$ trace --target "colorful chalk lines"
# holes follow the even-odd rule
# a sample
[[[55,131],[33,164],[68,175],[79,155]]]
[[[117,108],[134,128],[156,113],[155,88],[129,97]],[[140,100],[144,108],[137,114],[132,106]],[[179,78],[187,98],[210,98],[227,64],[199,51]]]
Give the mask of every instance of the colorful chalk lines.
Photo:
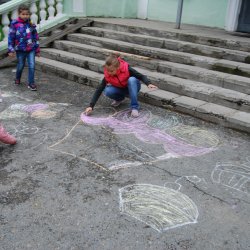
[[[108,147],[107,152],[102,152],[106,155],[109,151],[110,157],[109,162],[104,164],[109,170],[113,170],[135,166],[139,166],[143,164],[152,163],[165,160],[171,158],[190,157],[203,155],[211,152],[217,149],[220,143],[219,139],[214,133],[192,126],[183,125],[180,117],[171,113],[162,118],[154,115],[148,110],[141,110],[139,118],[134,119],[130,117],[130,110],[124,110],[117,113],[111,114],[105,117],[96,115],[92,116],[81,115],[81,119],[85,124],[93,126],[101,126],[111,130],[113,134],[120,136],[119,139],[126,138],[125,144],[118,144],[114,150],[118,153],[114,154],[114,160],[111,155],[112,145]],[[130,156],[131,160],[125,158],[124,155],[119,154],[121,152],[123,153],[127,151]],[[129,137],[136,137],[138,143],[135,145],[135,140],[129,141]],[[105,110],[99,110],[100,113],[105,113]]]
[[[127,141],[129,136],[133,136],[142,143],[141,147],[130,143],[129,151],[139,155],[144,159],[137,159],[137,161],[123,160],[119,162],[114,160],[105,166],[108,170],[113,170],[130,167],[136,167],[145,164],[154,163],[158,161],[164,161],[170,158],[192,157],[204,155],[216,150],[220,145],[220,141],[218,137],[215,133],[194,126],[184,125],[181,118],[177,115],[170,113],[163,117],[153,115],[150,111],[146,110],[141,111],[139,119],[131,119],[129,110],[125,110],[106,116],[102,114],[106,112],[100,111],[102,115],[93,117],[82,114],[81,118],[84,123],[91,126],[102,126],[103,128],[110,129],[111,133],[120,136],[126,136]],[[191,198],[180,191],[181,185],[177,182],[183,178],[192,183],[196,186],[200,185],[206,190],[209,182],[212,187],[214,183],[216,184],[226,186],[249,195],[250,179],[250,165],[249,160],[245,163],[240,165],[229,163],[218,163],[211,175],[211,180],[206,180],[197,176],[185,176],[181,177],[174,183],[167,183],[164,187],[145,183],[129,185],[119,189],[120,205],[120,209],[121,213],[132,217],[148,225],[157,231],[160,232],[190,224],[197,224],[199,213],[198,208]],[[145,150],[145,144],[151,145],[151,149]],[[158,147],[156,154],[152,148]],[[123,150],[127,150],[128,143]],[[159,145],[163,150],[159,151]]]
[[[212,181],[217,184],[221,185],[227,188],[241,192],[245,194],[250,194],[250,157],[247,157],[245,161],[246,162],[240,163],[242,162],[217,162],[216,166],[212,172],[211,177]]]
[[[186,195],[180,192],[182,186],[180,182],[182,179],[186,179],[193,183],[200,182],[205,182],[205,180],[195,176],[184,176],[179,178],[174,183],[165,183],[164,187],[156,185],[144,184],[139,184],[129,185],[119,189],[119,204],[121,213],[132,217],[148,225],[152,228],[161,233],[162,232],[174,228],[180,227],[185,225],[198,223],[199,212],[195,203]]]
[[[8,132],[17,138],[18,142],[16,146],[16,151],[31,150],[43,145],[48,138],[48,134],[46,133],[46,129],[33,125],[32,121],[27,120],[27,118],[42,120],[52,119],[69,104],[63,103],[51,103],[53,102],[45,103],[34,103],[30,100],[21,96],[14,92],[5,92],[1,93],[1,98],[7,98],[15,96],[25,101],[26,102],[15,103],[10,105],[0,113],[0,121],[13,121],[8,128]]]
[[[192,157],[201,156],[217,150],[220,145],[220,140],[215,133],[193,126],[185,125],[180,116],[169,112],[164,117],[155,115],[147,110],[141,110],[139,119],[131,119],[129,109],[118,112],[111,108],[96,108],[93,116],[81,115],[81,119],[71,128],[61,140],[48,147],[48,149],[80,159],[104,170],[109,171],[141,166],[167,160],[173,158]],[[198,208],[192,199],[180,191],[180,185],[178,189],[174,188],[177,181],[171,185],[160,186],[142,183],[123,187],[119,189],[120,205],[120,211],[125,214],[145,223],[155,230],[161,232],[186,225],[198,223],[199,213]],[[249,195],[249,161],[241,165],[234,163],[218,163],[211,175],[212,182],[244,193]],[[41,119],[51,119],[57,115],[55,107],[64,104],[44,103],[15,103],[0,113],[0,119],[30,118]],[[24,122],[21,122],[13,128],[13,134],[21,139],[28,149],[34,149],[43,144],[47,139],[46,129],[28,125]],[[96,126],[102,127],[102,132],[109,134],[109,141],[103,141],[101,135],[95,134],[94,138],[83,132],[82,120],[85,125],[84,129],[94,133]],[[188,180],[201,182],[201,178],[189,176]],[[38,137],[33,144],[28,140],[28,136]],[[108,160],[103,160],[105,155],[109,155]]]
[[[7,109],[3,110],[5,111],[0,112],[0,119],[3,120],[19,118],[24,118],[28,117],[40,119],[50,119],[56,116],[57,112],[52,109],[58,104],[52,103],[35,103],[31,104],[21,103],[11,104]]]

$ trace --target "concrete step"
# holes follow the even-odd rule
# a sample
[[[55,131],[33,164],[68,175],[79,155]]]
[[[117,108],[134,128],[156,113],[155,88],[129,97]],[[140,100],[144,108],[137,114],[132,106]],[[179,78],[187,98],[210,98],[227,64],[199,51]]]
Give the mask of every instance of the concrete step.
[[[224,126],[247,132],[250,132],[250,114],[248,113],[225,107],[215,104],[199,100],[193,98],[172,93],[164,90],[160,90],[150,91],[146,86],[142,85],[142,89],[140,93],[140,98],[145,102],[159,106],[165,108],[169,108],[173,110],[182,112],[213,122],[218,123]],[[83,68],[57,61],[42,57],[37,58],[37,68],[45,72],[50,72],[54,73],[63,78],[84,84],[90,85],[96,87],[99,83],[103,76],[103,75],[92,71],[83,69]]]
[[[119,51],[125,60],[129,62],[131,66],[139,66],[151,70],[185,79],[189,79],[203,82],[233,90],[247,94],[250,94],[250,79],[246,77],[237,76],[226,73],[205,69],[200,67],[187,65],[154,59],[147,57],[143,57],[132,54],[127,53],[123,53]],[[116,52],[118,51],[110,50],[106,49],[89,45],[64,40],[54,41],[54,48],[98,59],[103,60],[112,52]]]
[[[91,45],[108,49],[117,50],[129,53],[152,58],[164,60],[172,62],[185,64],[214,70],[247,77],[250,77],[250,64],[248,64],[221,59],[217,59],[209,57],[201,56],[183,52],[175,51],[164,49],[156,48],[140,45],[133,44],[126,42],[104,38],[88,35],[75,33],[67,36],[68,40],[80,43]]]
[[[222,105],[231,108],[243,111],[250,112],[250,95],[240,93],[236,91],[231,90],[222,88],[217,86],[213,86],[205,83],[179,78],[156,72],[154,72],[140,68],[134,68],[143,74],[147,75],[156,85],[163,90],[170,91],[177,94],[187,96],[205,101]],[[62,62],[67,63],[88,69],[93,71],[102,73],[103,60],[95,59],[77,54],[55,49],[44,49],[42,53],[47,58]]]
[[[192,33],[191,31],[179,30],[172,28],[166,28],[166,24],[163,22],[157,22],[157,28],[154,29],[147,26],[146,20],[130,20],[126,22],[131,24],[123,24],[124,20],[113,20],[108,22],[107,20],[103,21],[98,20],[94,19],[92,26],[101,28],[106,29],[111,29],[116,31],[133,33],[134,34],[150,35],[152,37],[163,37],[167,39],[171,39],[190,42],[193,43],[223,48],[234,50],[239,50],[243,51],[250,52],[250,40],[246,38],[244,39],[220,38],[219,34],[217,37],[213,33],[209,35],[207,31],[207,34]]]
[[[250,63],[250,53],[248,52],[239,51],[216,47],[204,45],[189,42],[163,38],[159,37],[154,37],[146,35],[135,34],[126,32],[122,32],[106,29],[94,27],[81,27],[81,33],[94,36],[101,37],[137,44],[146,46],[159,48],[166,49],[183,52],[210,57],[229,60],[234,61],[245,63]]]

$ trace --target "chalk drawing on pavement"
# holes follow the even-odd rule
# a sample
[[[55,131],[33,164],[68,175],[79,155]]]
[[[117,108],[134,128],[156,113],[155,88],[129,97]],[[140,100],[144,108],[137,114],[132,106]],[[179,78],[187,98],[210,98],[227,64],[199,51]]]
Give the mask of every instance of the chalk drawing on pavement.
[[[31,127],[30,125],[23,123],[25,122],[22,122],[13,128],[14,131],[10,133],[12,134],[17,138],[18,142],[17,149],[14,151],[18,152],[19,151],[20,152],[26,150],[31,150],[36,148],[45,143],[45,142],[48,138],[48,137],[47,133],[43,133],[47,130],[46,129],[42,129],[32,125]],[[20,148],[19,146],[20,144]]]
[[[147,184],[136,184],[134,185],[129,185],[119,189],[119,200],[120,211],[125,214],[145,223],[157,231],[162,232],[174,228],[180,227],[185,225],[197,223],[197,221],[199,214],[198,209],[195,203],[186,195],[177,190],[170,188]]]
[[[162,155],[158,155],[154,157],[156,159],[147,160],[146,163],[154,162],[171,158],[175,158],[189,156],[196,156],[206,154],[215,150],[219,142],[218,138],[213,133],[205,131],[195,127],[187,126],[181,127],[181,133],[177,133],[177,130],[173,130],[173,135],[167,132],[165,123],[160,123],[159,127],[164,126],[164,130],[149,126],[152,115],[150,111],[141,109],[139,118],[132,118],[130,114],[130,110],[124,110],[117,113],[100,117],[96,116],[87,116],[82,112],[81,118],[84,123],[90,125],[97,125],[111,128],[113,133],[122,135],[129,134],[133,135],[141,142],[150,144],[161,145],[166,153]],[[139,162],[143,165],[143,161],[135,162],[130,163],[122,161],[119,167],[118,161],[109,168],[113,169],[117,169],[132,166],[140,166]],[[152,125],[157,124],[157,122],[153,122]],[[195,135],[199,138],[195,140]]]
[[[180,116],[170,113],[169,113],[161,117],[154,115],[152,115],[152,117],[147,123],[147,125],[153,128],[164,130],[169,128],[174,127],[183,123],[182,119]]]
[[[57,111],[61,111],[59,109],[55,111],[50,109],[52,106],[55,110],[54,106],[58,104],[52,104],[52,105],[41,103],[30,104],[16,103],[17,104],[13,104],[9,107],[0,113],[0,119],[4,119],[21,118],[21,117],[25,118],[29,116],[33,118],[42,119],[49,119],[55,117],[57,113]],[[57,105],[61,106],[66,107],[67,105],[63,103],[61,105],[61,103]]]
[[[181,126],[176,126],[174,127],[169,131],[171,135],[175,136],[174,137],[186,142],[186,143],[199,147],[213,148],[218,146],[220,142],[218,137],[213,133],[209,131],[204,130],[197,127],[192,126],[180,125]]]
[[[40,110],[32,112],[31,116],[32,118],[43,119],[48,119],[52,118],[56,116],[56,112],[55,111],[43,110]]]
[[[250,194],[250,158],[248,157],[244,163],[234,162],[218,162],[213,170],[211,174],[211,178],[214,183],[217,183],[232,189],[248,194]]]
[[[203,178],[201,178],[195,175],[191,176],[183,176],[177,179],[174,183],[172,182],[166,182],[164,185],[164,187],[175,187],[175,189],[179,191],[180,190],[182,186],[181,182],[182,180],[186,180],[196,185],[199,184],[201,184],[203,188],[207,188],[207,183],[205,179]]]
[[[5,109],[4,111],[0,112],[0,120],[12,119],[19,118],[24,118],[28,116],[28,113],[24,111],[20,110],[13,110],[10,108]]]
[[[70,137],[72,133],[75,129],[81,122],[81,120],[79,120],[66,134],[63,138],[56,142],[52,145],[48,146],[48,150],[49,150],[61,153],[61,154],[68,155],[72,157],[77,158],[81,160],[89,163],[94,166],[106,171],[108,171],[108,169],[101,165],[82,156],[75,153],[67,152],[69,151],[65,150],[57,149],[56,147],[61,145],[66,139]],[[71,147],[72,149],[72,144]]]

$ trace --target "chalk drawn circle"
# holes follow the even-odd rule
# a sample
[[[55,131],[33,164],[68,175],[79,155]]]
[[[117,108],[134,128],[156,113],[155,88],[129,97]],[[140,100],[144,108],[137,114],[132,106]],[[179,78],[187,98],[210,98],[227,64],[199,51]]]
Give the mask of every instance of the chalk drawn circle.
[[[176,126],[182,123],[182,119],[176,115],[172,114],[168,114],[163,117],[155,116],[153,116],[147,123],[147,125],[153,128],[161,129],[162,130],[172,127]]]
[[[35,126],[31,126],[27,125],[23,122],[21,123],[17,126],[16,126],[14,130],[15,130],[14,134],[18,136],[21,135],[31,135],[36,134],[40,132],[40,129],[39,128]]]
[[[146,123],[151,117],[151,112],[147,110],[140,110],[139,113],[139,117],[136,118],[132,117],[131,116],[131,111],[130,109],[126,109],[126,110],[121,111],[117,113],[113,116],[116,120],[118,120],[122,122],[133,124]]]
[[[28,115],[27,113],[20,110],[12,110],[9,108],[5,110],[0,113],[0,119],[8,119],[23,118],[27,117]]]
[[[175,127],[170,130],[169,131],[170,134],[175,137],[178,138],[183,141],[194,146],[207,148],[216,147],[219,145],[220,141],[217,135],[210,131],[208,131],[201,129],[197,127],[184,125],[180,125]]]
[[[31,116],[32,118],[43,119],[50,119],[56,116],[56,112],[47,110],[37,110],[39,111],[32,112]]]
[[[196,223],[199,215],[198,209],[194,202],[186,195],[176,190],[169,188],[154,185],[144,184],[136,184],[123,187],[119,190],[120,202],[120,208],[121,212],[137,219],[145,223],[153,228],[159,232],[189,224]]]

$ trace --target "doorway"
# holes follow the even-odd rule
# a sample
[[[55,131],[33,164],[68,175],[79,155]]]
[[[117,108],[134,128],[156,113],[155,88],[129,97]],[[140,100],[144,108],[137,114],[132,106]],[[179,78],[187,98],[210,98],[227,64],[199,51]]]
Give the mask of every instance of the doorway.
[[[242,32],[246,32],[250,33],[250,1],[248,0],[243,0],[241,6],[238,22],[238,24],[237,31]]]

